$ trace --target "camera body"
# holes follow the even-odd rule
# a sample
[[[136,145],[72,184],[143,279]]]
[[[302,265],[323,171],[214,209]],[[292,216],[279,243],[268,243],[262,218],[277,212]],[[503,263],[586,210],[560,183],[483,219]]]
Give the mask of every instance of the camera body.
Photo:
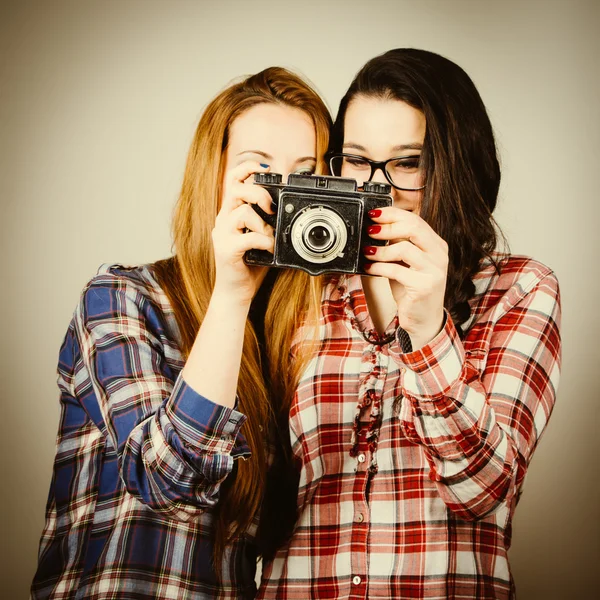
[[[372,239],[366,229],[374,222],[367,216],[370,210],[392,205],[389,183],[365,182],[363,190],[359,192],[355,179],[315,175],[290,174],[286,185],[282,183],[282,175],[275,173],[254,173],[254,183],[262,186],[271,194],[275,215],[266,214],[260,207],[253,205],[254,210],[275,229],[275,246],[273,255],[267,251],[254,249],[245,253],[245,264],[301,269],[312,275],[335,272],[366,274],[364,267],[366,261],[361,248],[366,245],[386,245],[386,241]]]

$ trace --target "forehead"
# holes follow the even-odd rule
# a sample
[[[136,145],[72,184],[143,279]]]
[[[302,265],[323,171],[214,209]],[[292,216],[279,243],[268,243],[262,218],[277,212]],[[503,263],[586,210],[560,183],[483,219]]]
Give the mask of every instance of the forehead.
[[[425,135],[426,123],[424,114],[419,110],[400,100],[369,97],[359,95],[349,103],[344,122],[344,145],[353,144],[363,146],[367,151],[387,153],[393,148],[403,145],[423,143]]]
[[[316,140],[315,129],[311,118],[302,110],[283,105],[268,103],[263,103],[252,107],[236,118],[229,128],[229,150],[233,153],[242,152],[248,150],[258,150],[274,155],[279,152],[288,153],[295,148],[298,155],[314,154]]]

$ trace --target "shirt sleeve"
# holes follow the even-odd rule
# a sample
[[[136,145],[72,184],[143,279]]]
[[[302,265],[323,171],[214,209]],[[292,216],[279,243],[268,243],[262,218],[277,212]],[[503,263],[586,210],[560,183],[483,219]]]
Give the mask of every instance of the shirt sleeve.
[[[494,322],[486,321],[474,325],[467,337],[476,339],[484,327],[493,327],[488,348],[476,348],[467,352],[449,315],[442,330],[431,343],[415,352],[403,353],[398,340],[392,345],[392,355],[401,367],[403,398],[400,411],[401,426],[408,439],[424,448],[431,469],[430,474],[447,506],[462,519],[478,519],[497,509],[501,503],[517,499],[530,459],[550,416],[555,400],[560,368],[560,306],[558,282],[551,272],[540,279],[526,292],[511,291],[503,301],[503,314]]]
[[[249,456],[250,451],[240,431],[246,417],[237,411],[214,403],[196,393],[168,363],[166,353],[174,350],[167,347],[163,315],[159,307],[136,285],[119,275],[105,274],[95,277],[85,290],[74,318],[75,330],[81,349],[82,362],[91,382],[97,407],[88,407],[88,413],[99,411],[99,426],[104,429],[109,444],[116,449],[121,477],[128,492],[154,510],[184,520],[194,518],[199,512],[218,503],[220,485],[232,471],[234,459]]]

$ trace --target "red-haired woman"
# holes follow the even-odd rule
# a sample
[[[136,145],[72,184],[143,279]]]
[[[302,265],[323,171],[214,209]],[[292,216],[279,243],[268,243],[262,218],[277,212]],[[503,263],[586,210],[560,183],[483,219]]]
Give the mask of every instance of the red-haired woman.
[[[273,232],[249,205],[257,204],[270,213],[271,201],[267,191],[246,181],[253,172],[271,170],[281,173],[323,171],[331,119],[320,97],[299,77],[281,68],[269,68],[226,89],[209,104],[199,123],[189,156],[174,220],[174,258],[141,267],[103,266],[84,290],[60,352],[59,375],[61,414],[56,457],[32,598],[120,599],[254,598],[256,558],[263,548],[274,548],[286,533],[280,519],[265,519],[257,533],[261,506],[278,506],[271,498],[291,479],[292,508],[287,518],[288,526],[293,525],[295,496],[293,470],[285,466],[287,441],[278,435],[279,405],[272,401],[265,380],[280,394],[291,394],[295,386],[287,362],[291,338],[301,316],[309,310],[309,277],[298,271],[266,275],[266,269],[245,266],[242,255],[249,249],[273,249]],[[282,474],[266,493],[268,466]],[[270,348],[268,367],[263,347]]]

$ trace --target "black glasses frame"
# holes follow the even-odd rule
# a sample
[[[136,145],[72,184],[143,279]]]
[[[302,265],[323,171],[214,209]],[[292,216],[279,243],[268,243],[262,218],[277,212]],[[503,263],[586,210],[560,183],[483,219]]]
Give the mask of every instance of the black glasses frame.
[[[371,169],[371,173],[367,181],[371,181],[376,171],[381,170],[387,180],[393,188],[404,191],[418,191],[424,189],[425,185],[415,188],[407,188],[401,187],[395,184],[387,172],[386,167],[389,162],[401,160],[420,158],[420,155],[415,155],[390,158],[384,161],[375,161],[360,155],[356,155],[344,153],[330,153],[328,156],[329,167],[332,174],[334,173],[333,164],[333,160],[337,158],[353,158],[362,160],[368,163]]]

